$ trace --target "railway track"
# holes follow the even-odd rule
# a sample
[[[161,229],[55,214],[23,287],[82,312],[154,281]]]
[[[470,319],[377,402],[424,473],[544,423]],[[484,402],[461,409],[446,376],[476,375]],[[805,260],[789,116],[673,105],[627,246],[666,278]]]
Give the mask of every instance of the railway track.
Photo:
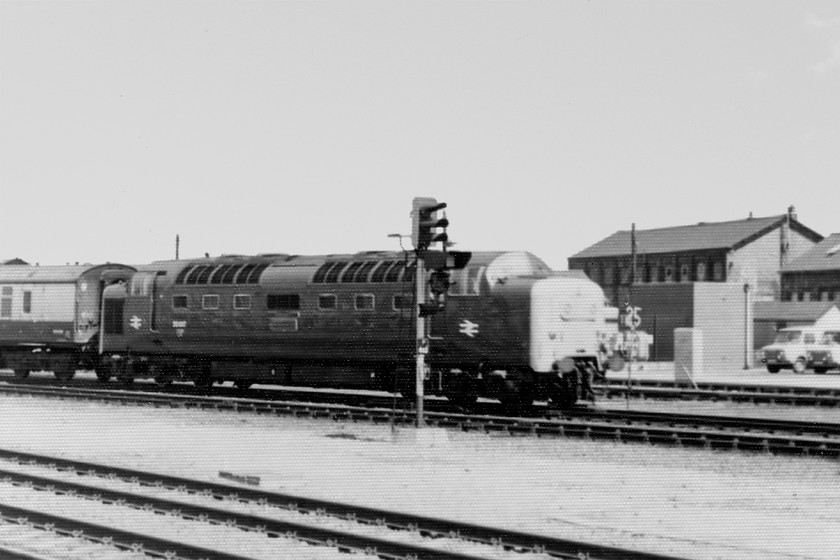
[[[429,425],[465,431],[476,431],[540,437],[564,437],[702,448],[739,450],[826,457],[840,457],[840,424],[688,414],[662,413],[635,411],[611,411],[580,408],[558,416],[525,417],[467,414],[427,407],[426,420]],[[126,391],[20,385],[0,385],[0,392],[53,398],[90,400],[128,405],[202,409],[313,418],[326,418],[338,421],[365,422],[384,424],[411,425],[415,419],[413,410],[348,405],[337,403],[319,403],[257,400],[251,399]]]
[[[300,541],[305,543],[379,558],[424,560],[429,559],[475,560],[485,558],[517,558],[537,560],[548,557],[599,560],[676,560],[675,557],[514,531],[256,490],[115,467],[5,450],[0,450],[0,484],[51,494],[67,499],[91,501],[119,508],[235,529],[247,534]],[[199,558],[240,559],[244,556],[121,529],[106,525],[0,504],[0,519],[70,536],[165,558]],[[509,555],[499,556],[501,550]]]
[[[698,383],[696,388],[691,388],[669,381],[635,380],[630,384],[629,397],[635,399],[679,400],[692,401],[724,401],[744,403],[819,407],[834,408],[840,407],[840,389],[799,386],[754,385],[729,383]],[[625,380],[608,379],[593,386],[595,390],[603,399],[628,398],[628,388]]]

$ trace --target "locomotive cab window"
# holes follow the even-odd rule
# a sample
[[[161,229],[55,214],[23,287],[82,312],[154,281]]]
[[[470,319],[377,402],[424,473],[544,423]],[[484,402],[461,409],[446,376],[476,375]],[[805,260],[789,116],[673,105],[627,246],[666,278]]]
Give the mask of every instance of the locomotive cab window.
[[[247,294],[235,294],[233,301],[233,308],[237,310],[246,310],[251,308],[251,295]]]
[[[332,310],[337,309],[337,295],[333,294],[320,294],[318,297],[318,308],[321,310]]]
[[[355,294],[354,299],[354,306],[356,310],[361,310],[370,311],[374,310],[375,299],[373,294]]]
[[[219,309],[219,295],[206,294],[202,296],[202,309],[209,310],[215,310]]]

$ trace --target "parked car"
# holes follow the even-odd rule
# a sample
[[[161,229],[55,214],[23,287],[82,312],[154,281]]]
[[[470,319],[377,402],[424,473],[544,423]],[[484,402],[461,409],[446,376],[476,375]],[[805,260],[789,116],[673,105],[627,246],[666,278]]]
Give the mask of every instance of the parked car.
[[[777,373],[782,369],[791,369],[796,373],[802,373],[812,366],[809,362],[812,352],[817,346],[818,341],[822,340],[824,333],[822,329],[814,327],[793,327],[779,330],[773,342],[762,348],[762,359],[769,373]]]
[[[815,373],[822,374],[832,369],[840,369],[840,329],[833,331],[826,331],[816,346],[809,351],[810,360],[809,364]]]

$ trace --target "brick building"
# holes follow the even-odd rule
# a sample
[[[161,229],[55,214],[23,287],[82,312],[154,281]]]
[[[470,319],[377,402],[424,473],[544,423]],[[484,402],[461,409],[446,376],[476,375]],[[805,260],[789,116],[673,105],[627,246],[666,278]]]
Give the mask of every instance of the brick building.
[[[755,299],[780,299],[780,270],[824,239],[821,235],[800,223],[792,205],[786,214],[757,218],[751,216],[741,220],[709,223],[636,231],[636,284],[658,284],[704,282],[735,282],[749,285]],[[632,268],[631,247],[631,232],[623,229],[568,258],[569,270],[582,270],[602,287],[613,306],[626,301]]]
[[[840,233],[834,233],[796,258],[789,262],[782,272],[781,300],[786,301],[833,301],[840,302]]]

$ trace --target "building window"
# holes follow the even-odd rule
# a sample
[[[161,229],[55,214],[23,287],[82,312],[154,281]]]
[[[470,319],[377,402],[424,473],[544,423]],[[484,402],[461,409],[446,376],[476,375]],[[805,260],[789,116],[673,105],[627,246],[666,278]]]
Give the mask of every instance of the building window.
[[[674,281],[674,270],[673,266],[669,265],[668,265],[664,267],[664,276],[663,281],[667,282],[671,282]]]
[[[29,314],[30,312],[31,314],[32,291],[23,291],[23,313]]]
[[[318,298],[318,308],[321,310],[333,310],[337,308],[337,295],[333,294],[321,294]]]
[[[680,266],[680,275],[679,282],[687,282],[691,281],[690,273],[691,269],[689,264],[685,263]]]
[[[246,310],[251,308],[251,296],[247,294],[238,294],[234,296],[233,305],[234,309],[241,310]]]
[[[608,285],[612,285],[614,282],[614,268],[610,265],[604,265],[603,270],[603,284]]]
[[[696,273],[695,277],[696,281],[707,281],[707,274],[706,263],[702,262],[696,263]]]
[[[174,295],[172,299],[172,304],[174,309],[188,309],[188,295]]]
[[[374,302],[375,302],[373,294],[356,294],[354,298],[354,306],[356,310],[374,310]]]
[[[393,309],[398,311],[400,310],[411,309],[413,304],[413,296],[408,295],[404,294],[398,294],[393,296],[392,307]]]
[[[723,263],[719,261],[713,262],[713,281],[723,281]]]
[[[202,296],[202,309],[209,310],[215,310],[219,309],[219,296],[217,295],[207,294]]]
[[[0,318],[11,318],[12,312],[12,303],[13,287],[2,287],[2,298],[0,298]]]
[[[269,294],[267,297],[267,309],[272,310],[300,310],[300,296],[297,294]]]

